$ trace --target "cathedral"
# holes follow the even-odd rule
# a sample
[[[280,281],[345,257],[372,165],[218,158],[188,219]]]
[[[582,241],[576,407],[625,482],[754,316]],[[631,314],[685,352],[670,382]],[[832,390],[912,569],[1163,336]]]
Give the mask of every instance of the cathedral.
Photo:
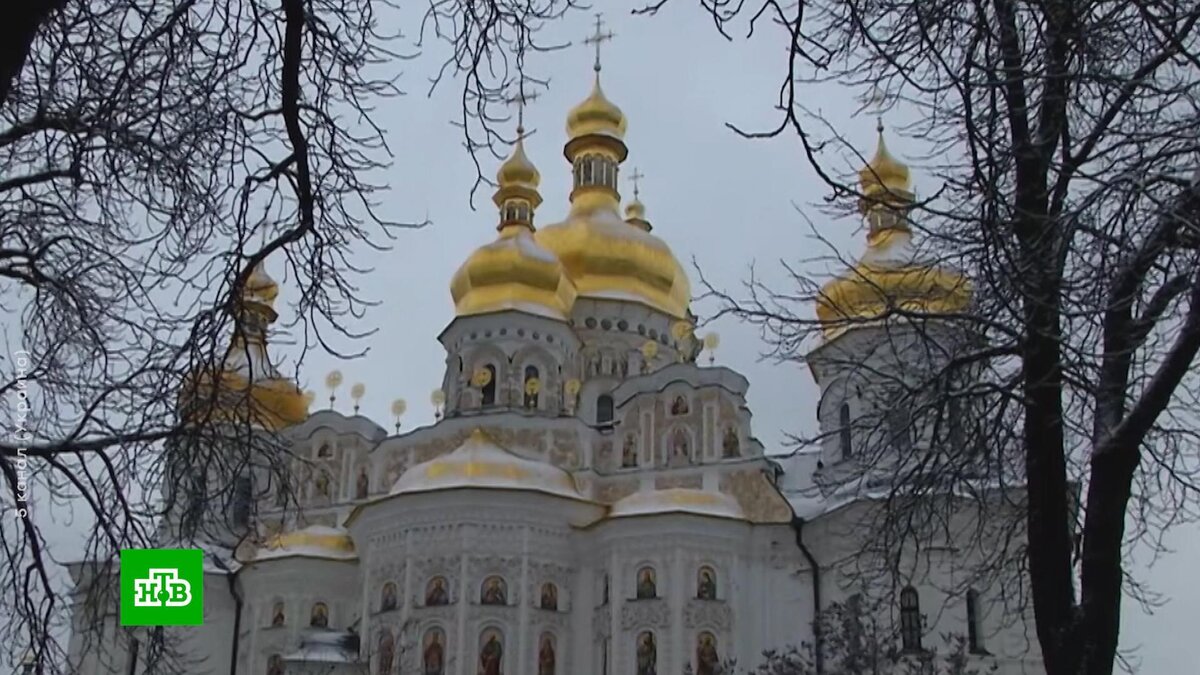
[[[295,456],[292,487],[301,509],[267,496],[250,505],[250,536],[229,552],[211,551],[205,579],[205,623],[178,631],[193,662],[186,672],[251,674],[342,673],[449,675],[714,675],[733,659],[742,668],[757,667],[765,650],[816,643],[812,622],[822,609],[851,595],[856,583],[843,563],[855,548],[843,533],[856,512],[856,496],[822,489],[822,479],[854,461],[855,417],[867,413],[848,390],[872,384],[845,366],[856,358],[887,358],[871,348],[888,305],[964,310],[971,301],[969,286],[955,271],[922,265],[903,211],[912,198],[910,170],[887,151],[882,128],[874,158],[858,174],[869,238],[857,264],[826,284],[816,311],[825,331],[808,362],[821,390],[819,448],[788,455],[763,447],[753,433],[746,377],[705,357],[706,340],[696,334],[688,274],[654,227],[636,192],[622,209],[617,176],[627,156],[625,115],[604,93],[598,63],[589,95],[567,113],[564,154],[573,176],[569,210],[559,222],[541,209],[540,175],[520,138],[496,175],[497,234],[468,257],[448,280],[456,315],[438,337],[446,353],[437,423],[399,433],[357,414],[308,410],[310,399],[270,364],[267,335],[278,287],[261,266],[251,275],[241,305],[247,327],[213,380],[239,388],[258,425],[283,435]],[[905,648],[919,652],[947,634],[969,635],[971,656],[1003,673],[1025,672],[1038,663],[1025,619],[1007,622],[989,587],[953,598],[935,578],[915,578],[896,593],[892,619]],[[120,628],[115,607],[101,614],[100,626],[84,621],[80,589],[70,653],[73,673],[147,673],[137,631]],[[71,568],[78,590],[96,580],[80,562]]]

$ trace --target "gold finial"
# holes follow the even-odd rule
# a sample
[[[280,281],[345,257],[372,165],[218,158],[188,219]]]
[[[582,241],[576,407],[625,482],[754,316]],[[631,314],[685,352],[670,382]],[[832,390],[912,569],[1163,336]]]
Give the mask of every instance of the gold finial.
[[[445,392],[440,388],[431,391],[430,400],[435,409],[435,419],[440,419],[442,415],[442,407],[446,400]]]
[[[330,409],[333,409],[336,398],[336,389],[343,383],[343,375],[340,370],[333,370],[328,373],[325,379],[326,388],[330,391],[329,397]]]
[[[584,43],[590,45],[594,45],[595,51],[595,59],[593,69],[598,75],[601,70],[601,44],[606,41],[612,40],[616,35],[611,30],[607,33],[603,32],[604,21],[603,23],[602,13],[595,13],[595,32],[584,39]]]
[[[715,332],[710,332],[705,335],[703,339],[703,348],[708,351],[709,357],[709,366],[713,365],[715,358],[715,350],[719,347],[720,343],[719,335]]]
[[[681,363],[686,361],[690,349],[684,349],[685,346],[690,346],[693,327],[691,323],[687,321],[677,321],[672,325],[671,330],[672,335],[677,343],[678,358]]]
[[[880,203],[906,202],[912,198],[910,172],[909,167],[892,156],[887,147],[884,134],[883,114],[890,108],[889,99],[885,91],[876,83],[863,99],[862,110],[869,110],[876,115],[877,146],[874,156],[865,167],[859,170],[860,189],[864,197],[860,204],[860,209],[864,214]],[[902,225],[901,220],[896,220],[896,225]]]
[[[492,380],[492,372],[485,368],[481,368],[474,371],[471,380],[471,384],[475,387],[481,389],[487,386]]]
[[[350,390],[350,395],[353,401],[353,411],[356,416],[359,411],[361,399],[362,399],[365,393],[365,385],[362,383],[355,383]]]
[[[659,350],[658,343],[653,340],[647,340],[639,350],[643,358],[642,369],[643,374],[650,372],[650,364],[657,355]]]
[[[400,418],[403,416],[407,409],[407,405],[405,399],[401,398],[396,398],[391,405],[391,412],[395,419],[395,429],[398,434],[401,426]]]

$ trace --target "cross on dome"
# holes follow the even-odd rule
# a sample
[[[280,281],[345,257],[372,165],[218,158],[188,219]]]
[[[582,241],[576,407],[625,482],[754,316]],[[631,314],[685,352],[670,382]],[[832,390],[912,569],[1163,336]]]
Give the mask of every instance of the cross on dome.
[[[603,30],[603,24],[602,13],[595,13],[595,33],[585,38],[584,43],[590,45],[594,45],[595,53],[594,70],[598,73],[601,69],[601,44],[606,41],[612,40],[616,35],[611,30],[606,33]]]
[[[525,106],[538,98],[540,94],[536,92],[526,95],[524,86],[525,80],[522,78],[517,86],[517,93],[504,99],[504,102],[509,105],[516,105],[518,113],[518,124],[517,128],[518,136],[518,140],[522,140],[533,133],[526,135],[523,118]]]
[[[633,186],[633,190],[634,200],[638,200],[640,195],[639,180],[645,177],[643,173],[635,166],[629,177],[629,178]]]

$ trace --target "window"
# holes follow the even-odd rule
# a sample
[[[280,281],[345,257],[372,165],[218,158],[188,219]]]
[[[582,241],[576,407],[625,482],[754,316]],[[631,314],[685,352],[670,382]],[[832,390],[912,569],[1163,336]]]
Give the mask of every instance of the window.
[[[960,399],[956,398],[952,398],[948,401],[947,410],[947,422],[949,426],[949,438],[951,446],[948,450],[953,453],[960,452],[965,444],[965,438],[962,415],[962,407]]]
[[[921,640],[922,631],[918,592],[911,586],[907,586],[900,592],[900,623],[901,637],[903,649],[908,652],[922,651]]]
[[[488,382],[481,388],[482,400],[482,405],[487,406],[496,404],[496,369],[492,364],[488,364],[483,367],[490,375]]]
[[[977,591],[973,589],[968,589],[966,596],[967,628],[968,648],[971,653],[980,654],[989,653],[984,649],[979,611],[979,599]]]
[[[853,457],[853,452],[851,422],[850,408],[848,403],[841,403],[839,411],[839,440],[841,456],[842,459],[849,459]]]
[[[614,404],[611,395],[603,394],[597,398],[596,409],[596,424],[608,424],[612,423],[614,414]]]
[[[894,448],[899,451],[908,451],[912,449],[913,443],[911,424],[911,418],[907,409],[899,406],[890,410],[887,414],[888,431]]]
[[[235,483],[231,516],[234,527],[239,528],[246,527],[250,521],[252,496],[252,484],[249,476],[238,476]]]
[[[530,365],[525,368],[524,373],[524,407],[528,409],[536,409],[538,404],[540,385],[539,370],[534,366]]]

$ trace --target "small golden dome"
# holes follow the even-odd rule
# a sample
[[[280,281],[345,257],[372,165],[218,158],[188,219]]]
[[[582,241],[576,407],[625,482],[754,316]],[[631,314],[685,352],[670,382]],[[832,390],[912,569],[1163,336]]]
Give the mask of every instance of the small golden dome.
[[[690,299],[690,284],[685,270],[663,240],[638,227],[633,227],[612,210],[600,209],[589,213],[574,213],[566,221],[539,230],[534,238],[561,260],[580,297],[637,301],[679,319],[686,318]]]
[[[523,143],[524,130],[519,128],[518,137],[515,148],[512,154],[506,161],[502,163],[497,173],[497,182],[500,188],[518,186],[525,187],[532,190],[536,190],[540,183],[540,174],[535,166],[526,155]]]
[[[644,231],[648,232],[653,228],[646,217],[646,209],[644,204],[636,197],[625,206],[625,221],[631,225],[638,227]]]
[[[277,282],[265,271],[264,264],[260,261],[252,270],[244,287],[243,299],[247,302],[257,302],[271,307],[278,295],[279,289]]]
[[[497,174],[498,188],[493,199],[501,211],[500,233],[498,239],[477,249],[454,274],[451,281],[451,293],[458,317],[507,310],[516,310],[565,321],[569,315],[576,296],[576,290],[559,259],[536,242],[533,236],[533,212],[542,200],[537,188],[540,180],[539,172],[525,154],[523,143],[523,129],[518,128],[518,139],[512,156],[503,163]]]
[[[290,379],[281,374],[272,363],[268,352],[266,330],[277,317],[272,305],[278,294],[278,284],[268,275],[261,262],[254,267],[245,284],[241,301],[237,307],[239,323],[229,348],[220,361],[197,368],[185,379],[178,401],[183,419],[191,422],[248,424],[270,430],[275,430],[303,422],[308,416],[309,401],[302,390]]]
[[[617,140],[623,140],[627,126],[626,118],[620,108],[606,98],[600,85],[599,74],[597,71],[592,89],[588,97],[569,111],[566,126],[569,142],[582,137],[592,135],[608,136]]]
[[[867,165],[858,171],[861,193],[868,198],[882,199],[891,195],[892,199],[911,200],[911,172],[908,166],[898,160],[889,152],[884,137],[882,125],[877,127],[878,135],[877,148],[874,156]]]

